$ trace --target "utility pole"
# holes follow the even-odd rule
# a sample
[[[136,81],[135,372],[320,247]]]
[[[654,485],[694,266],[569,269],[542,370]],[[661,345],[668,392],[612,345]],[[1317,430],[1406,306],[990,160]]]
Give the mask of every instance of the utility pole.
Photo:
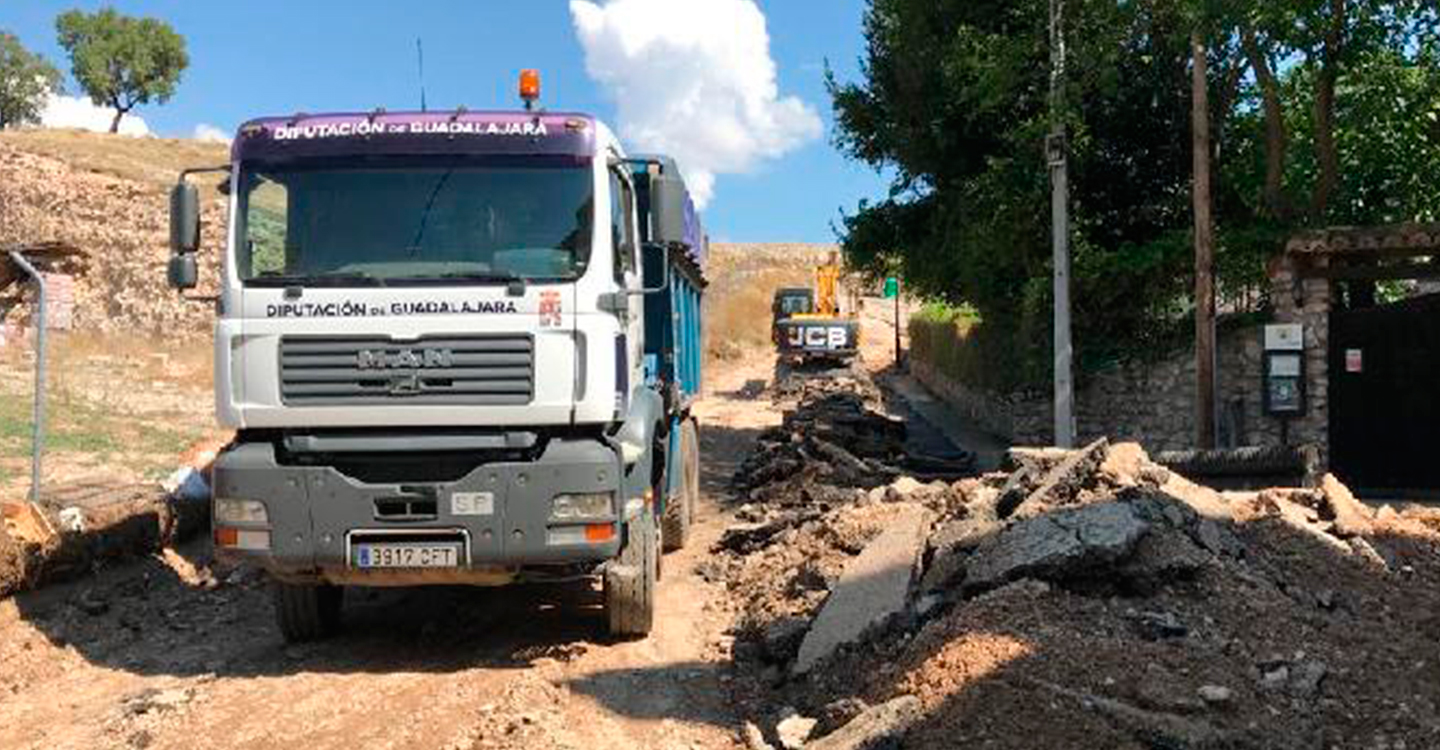
[[[1192,142],[1196,313],[1195,317],[1196,381],[1196,448],[1210,449],[1215,447],[1215,374],[1216,360],[1213,220],[1211,212],[1210,137],[1206,47],[1200,31],[1198,27],[1191,34],[1192,62]]]
[[[1052,226],[1054,287],[1054,431],[1056,447],[1074,448],[1075,436],[1070,295],[1070,261],[1068,207],[1068,170],[1064,110],[1064,89],[1066,57],[1063,23],[1064,0],[1050,0],[1050,35],[1051,67],[1050,108],[1051,132],[1047,139],[1046,152],[1052,180]]]
[[[898,277],[897,278],[895,290],[894,333],[895,369],[897,372],[901,371],[901,343],[900,320],[901,313],[900,302],[900,289]]]

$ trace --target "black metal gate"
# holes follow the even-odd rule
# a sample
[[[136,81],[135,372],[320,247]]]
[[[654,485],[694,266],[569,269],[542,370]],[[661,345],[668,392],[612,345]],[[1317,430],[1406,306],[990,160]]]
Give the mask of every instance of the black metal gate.
[[[1440,487],[1440,293],[1374,307],[1330,314],[1329,393],[1329,434],[1331,466],[1345,483],[1373,494],[1418,495],[1433,496]]]

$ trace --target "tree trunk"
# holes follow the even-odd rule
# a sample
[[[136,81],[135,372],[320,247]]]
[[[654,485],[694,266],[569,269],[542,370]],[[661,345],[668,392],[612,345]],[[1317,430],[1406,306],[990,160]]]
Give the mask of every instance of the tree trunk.
[[[1214,260],[1211,190],[1210,117],[1208,95],[1206,45],[1197,29],[1191,36],[1192,59],[1192,132],[1196,315],[1195,320],[1197,377],[1196,390],[1196,439],[1198,449],[1209,449],[1215,446],[1214,378],[1215,374],[1215,336],[1214,323],[1215,301],[1213,272]]]
[[[1266,167],[1263,197],[1266,209],[1272,217],[1285,219],[1289,212],[1285,199],[1283,181],[1287,147],[1287,138],[1278,84],[1269,64],[1268,55],[1261,49],[1252,31],[1246,30],[1242,35],[1242,45],[1261,90],[1265,121]]]
[[[1218,78],[1223,81],[1223,88],[1217,96],[1214,109],[1215,131],[1212,135],[1217,145],[1216,154],[1218,159],[1223,152],[1224,127],[1239,98],[1239,87],[1246,72],[1249,68],[1248,61],[1243,55],[1233,60],[1231,64],[1225,67]]]
[[[1317,223],[1325,222],[1329,208],[1330,199],[1338,182],[1338,155],[1334,138],[1334,124],[1335,94],[1345,17],[1345,0],[1330,0],[1331,22],[1323,43],[1322,66],[1318,76],[1314,115],[1316,156],[1319,172],[1312,201],[1312,216]]]
[[[1223,160],[1228,145],[1229,133],[1225,127],[1239,99],[1240,85],[1245,74],[1249,69],[1248,59],[1242,54],[1238,54],[1217,72],[1216,80],[1221,82],[1221,87],[1214,98],[1214,105],[1212,109],[1212,158],[1217,161]]]
[[[108,132],[112,134],[118,133],[118,129],[125,112],[123,109],[116,108],[116,112],[111,122],[110,127]]]

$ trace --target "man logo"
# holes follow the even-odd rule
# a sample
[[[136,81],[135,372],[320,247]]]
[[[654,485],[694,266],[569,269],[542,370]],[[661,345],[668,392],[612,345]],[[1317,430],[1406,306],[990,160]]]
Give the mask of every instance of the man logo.
[[[357,351],[357,368],[361,370],[446,368],[453,366],[453,353],[450,349],[429,348],[420,350],[404,349],[389,351],[383,349],[361,350]]]

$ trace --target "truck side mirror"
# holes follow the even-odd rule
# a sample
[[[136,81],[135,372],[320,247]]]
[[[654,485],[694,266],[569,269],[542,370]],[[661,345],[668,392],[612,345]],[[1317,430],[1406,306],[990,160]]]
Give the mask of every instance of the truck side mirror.
[[[167,271],[169,285],[176,290],[194,289],[198,281],[197,265],[194,254],[199,249],[200,231],[200,218],[198,189],[194,185],[184,181],[180,181],[172,188],[170,196],[170,243],[172,252]]]
[[[168,280],[171,287],[178,290],[187,290],[195,288],[198,282],[198,272],[196,259],[193,253],[171,255],[168,265]]]
[[[191,254],[198,250],[200,242],[200,207],[198,189],[192,184],[183,181],[176,184],[172,189],[170,199],[170,242],[172,253],[178,255]]]
[[[693,244],[687,228],[693,221],[690,216],[694,210],[682,180],[670,168],[651,178],[650,196],[652,216],[652,241],[665,245],[676,244]]]

